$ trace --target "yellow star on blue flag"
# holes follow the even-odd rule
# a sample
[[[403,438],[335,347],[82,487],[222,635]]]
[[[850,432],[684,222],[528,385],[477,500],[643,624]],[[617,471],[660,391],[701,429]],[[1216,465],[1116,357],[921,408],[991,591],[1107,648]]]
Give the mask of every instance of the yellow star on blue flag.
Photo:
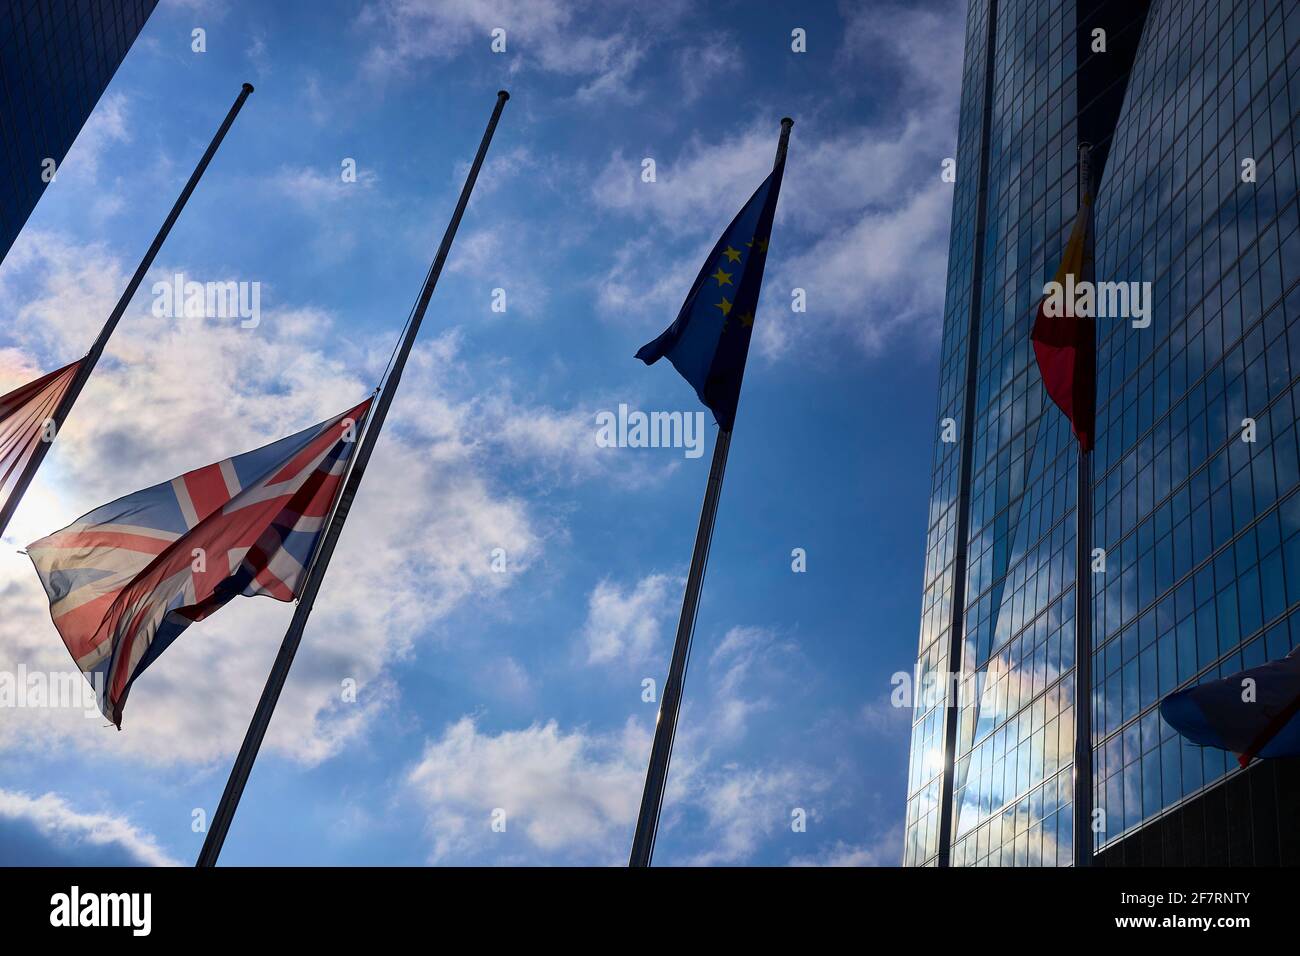
[[[784,166],[782,160],[758,188],[719,239],[701,269],[674,323],[657,338],[641,348],[635,356],[650,365],[666,356],[695,389],[701,401],[713,412],[721,429],[729,432],[733,426]],[[741,321],[729,321],[733,314]]]

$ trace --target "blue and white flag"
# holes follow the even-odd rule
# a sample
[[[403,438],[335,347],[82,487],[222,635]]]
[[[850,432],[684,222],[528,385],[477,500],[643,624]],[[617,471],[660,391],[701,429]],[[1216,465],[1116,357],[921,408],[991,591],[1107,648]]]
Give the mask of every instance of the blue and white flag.
[[[696,391],[701,401],[712,411],[722,431],[731,431],[734,422],[784,167],[782,160],[762,183],[716,243],[702,267],[675,321],[658,338],[642,347],[635,356],[649,365],[666,356]]]

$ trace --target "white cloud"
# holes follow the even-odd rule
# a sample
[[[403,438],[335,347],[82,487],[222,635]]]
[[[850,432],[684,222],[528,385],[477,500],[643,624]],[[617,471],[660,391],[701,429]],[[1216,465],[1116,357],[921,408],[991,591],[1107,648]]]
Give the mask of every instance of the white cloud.
[[[60,795],[49,793],[36,797],[19,792],[0,789],[0,827],[19,825],[31,827],[59,853],[78,854],[91,847],[98,854],[109,854],[116,865],[176,866],[182,865],[161,849],[152,835],[142,831],[118,815],[76,812]]]
[[[758,352],[772,359],[800,347],[849,340],[871,355],[906,333],[931,342],[941,329],[952,186],[940,180],[941,160],[954,154],[964,18],[954,4],[950,11],[846,6],[846,34],[838,59],[860,73],[868,64],[887,102],[878,106],[875,121],[863,124],[831,123],[812,104],[795,118],[756,334]],[[717,234],[770,172],[779,129],[767,110],[762,116],[728,129],[692,136],[675,152],[648,150],[656,162],[656,183],[641,182],[641,157],[616,148],[593,182],[590,194],[598,207],[640,222],[639,234],[611,252],[612,264],[596,293],[601,317],[646,322],[652,314],[672,316]],[[809,311],[793,314],[789,305],[792,288],[805,289]],[[664,253],[665,248],[680,249],[686,239],[689,253]]]
[[[506,30],[506,50],[499,55],[510,73],[529,68],[580,78],[579,100],[589,100],[599,95],[623,98],[633,94],[629,80],[642,56],[640,44],[618,28],[616,19],[621,10],[634,11],[633,5],[557,0],[381,0],[365,7],[359,20],[363,27],[372,28],[376,38],[365,58],[365,71],[377,79],[408,72],[414,64],[431,58],[446,59],[476,45],[485,53],[490,52],[494,29]]]
[[[682,580],[663,574],[650,574],[631,587],[624,587],[608,580],[601,580],[589,595],[587,617],[583,630],[589,664],[618,664],[625,667],[643,664],[660,648],[660,638],[678,609]]]
[[[640,99],[644,92],[633,85],[632,76],[645,57],[645,51],[638,43],[615,37],[605,43],[601,51],[595,77],[582,85],[577,91],[576,98],[581,103],[629,103]]]
[[[482,411],[496,422],[493,431],[499,440],[503,451],[531,461],[554,476],[567,475],[570,481],[589,475],[622,473],[629,481],[636,481],[631,456],[617,454],[619,449],[602,449],[595,444],[595,414],[581,410],[560,410],[542,406],[521,407],[512,398],[504,397],[484,397]]]
[[[574,863],[621,865],[625,862],[637,816],[651,741],[652,725],[631,718],[618,732],[563,731],[554,720],[494,734],[480,730],[477,719],[467,716],[448,726],[440,738],[431,741],[406,778],[412,792],[426,808],[433,863]],[[694,866],[744,862],[780,832],[788,831],[794,807],[809,808],[827,790],[832,777],[798,764],[749,767],[728,761],[707,766],[681,750],[675,752],[660,830],[662,845],[670,832],[691,829],[690,843],[709,847],[680,860]],[[505,810],[506,833],[492,830],[493,812]],[[524,842],[505,837],[522,832]],[[662,851],[656,859],[671,861]]]
[[[427,744],[422,757],[407,776],[411,791],[426,808],[434,861],[446,862],[623,864],[633,831],[654,727],[651,717],[630,718],[622,727],[605,733],[580,727],[565,731],[554,719],[518,730],[483,731],[478,717],[464,716]],[[800,680],[791,656],[796,649],[765,628],[737,627],[727,633],[697,675],[681,717],[660,827],[658,861],[701,865],[743,862],[790,829],[792,809],[802,808],[816,821],[837,771],[820,771],[797,760],[741,761],[733,756],[751,726],[748,718],[764,708],[766,688]],[[639,628],[633,611],[639,591],[651,591],[669,583],[654,575],[630,589],[616,589],[592,604],[615,632],[609,639],[613,645],[649,643],[652,637],[626,634],[625,627]],[[507,812],[507,833],[523,833],[524,841],[510,840],[490,829],[491,815],[497,807]],[[684,845],[705,849],[683,854]],[[752,690],[761,698],[745,699]]]
[[[759,347],[768,355],[780,354],[796,340],[814,333],[819,316],[831,319],[839,333],[869,354],[878,354],[903,331],[920,332],[925,338],[939,334],[945,297],[948,230],[952,198],[951,189],[936,177],[890,210],[863,212],[852,224],[818,240],[796,253],[783,255],[768,282],[765,322],[757,323]],[[789,311],[789,289],[805,288],[809,312],[795,316]]]
[[[841,10],[845,18],[843,42],[836,59],[842,69],[884,63],[892,66],[899,85],[913,96],[946,98],[955,103],[961,85],[967,5],[959,0],[946,0],[930,8],[893,4],[863,5],[842,0]]]
[[[660,243],[650,236],[638,236],[614,250],[613,264],[594,282],[598,316],[606,321],[633,322],[644,327],[647,340],[657,334],[674,320],[705,256],[711,247],[713,240],[701,240],[690,254],[670,260],[664,260],[660,252]],[[655,268],[644,268],[645,261],[658,262]]]
[[[335,116],[338,110],[337,96],[333,90],[326,92],[322,87],[321,74],[315,70],[310,70],[305,75],[302,87],[302,96],[307,116],[316,126],[324,126]]]
[[[119,91],[103,96],[78,133],[65,157],[48,157],[58,161],[55,179],[45,188],[57,192],[66,192],[74,198],[84,217],[97,226],[119,213],[127,206],[121,187],[120,163],[106,166],[110,175],[102,177],[106,156],[114,146],[131,141],[131,112],[128,98]],[[102,184],[101,177],[110,181]]]
[[[770,630],[765,628],[738,626],[728,631],[711,656],[709,664],[716,682],[710,732],[710,739],[738,739],[744,736],[751,718],[772,706],[770,699],[763,694],[750,698],[747,694],[772,682],[774,677],[779,681],[782,674],[773,672],[778,660],[784,661],[794,649],[793,645],[781,643]]]
[[[403,403],[413,411],[406,417],[410,425],[443,445],[513,469],[512,480],[548,490],[560,485],[597,480],[633,489],[661,480],[681,466],[683,458],[643,454],[644,449],[603,448],[596,445],[596,412],[630,399],[598,394],[586,396],[581,407],[557,408],[523,395],[504,364],[489,360],[486,368],[469,369],[458,358],[461,335],[451,332],[434,341],[413,359],[439,387],[426,394],[404,394]],[[491,387],[483,387],[484,377],[491,377]],[[430,355],[430,362],[421,362],[423,354]]]
[[[572,80],[572,104],[583,110],[603,103],[622,106],[644,100],[646,89],[641,68],[654,48],[670,42],[675,50],[687,45],[677,28],[692,6],[684,0],[658,0],[651,4],[630,0],[376,0],[363,8],[357,23],[374,37],[363,61],[363,72],[376,81],[407,75],[423,61],[449,59],[464,53],[487,55],[493,68],[509,77],[533,70]],[[730,37],[722,36],[712,44],[695,44],[700,58],[692,78],[689,64],[683,63],[683,83],[688,86],[726,71],[736,60]],[[505,30],[505,52],[492,53],[493,30]]]
[[[614,865],[626,857],[622,843],[635,820],[649,739],[646,733],[631,719],[620,734],[591,736],[581,731],[563,732],[554,721],[493,735],[480,732],[473,717],[465,717],[448,727],[440,739],[429,743],[407,780],[429,807],[429,826],[434,842],[432,858],[435,863],[450,856],[476,858],[501,834],[491,831],[492,812],[505,810],[507,832],[521,830],[531,845],[552,855],[561,852]]]
[[[228,0],[161,0],[160,5],[180,10],[191,11],[217,17],[223,17],[228,10]]]
[[[750,857],[763,842],[782,830],[789,832],[794,810],[804,810],[811,824],[819,816],[809,800],[815,800],[829,788],[830,779],[821,773],[794,766],[764,769],[725,768],[707,788],[702,788],[699,798],[712,831],[712,847],[689,858],[692,865],[707,866],[739,863]]]
[[[313,167],[282,167],[269,183],[270,187],[308,210],[317,211],[340,202],[357,199],[362,193],[373,188],[378,181],[378,177],[374,170],[364,166],[358,166],[356,182],[345,182],[342,177],[342,165],[326,173]]]
[[[890,136],[871,126],[826,134],[816,121],[796,125],[781,195],[757,333],[758,347],[768,356],[779,355],[800,339],[835,332],[874,354],[905,328],[935,334],[941,324],[952,186],[939,180],[940,139],[951,132],[943,126],[930,130],[918,117]],[[653,315],[672,317],[717,235],[770,171],[776,130],[760,122],[720,145],[693,141],[676,160],[659,160],[656,183],[640,182],[640,160],[616,151],[592,187],[596,204],[658,227],[658,232],[643,232],[620,246],[595,293],[602,318],[645,322]],[[666,258],[662,251],[669,237],[690,237],[689,253]],[[790,289],[805,288],[809,312],[797,316],[789,312]]]
[[[254,33],[245,53],[260,82],[266,78],[272,71],[271,60],[268,50],[265,32],[258,31]]]
[[[900,823],[886,831],[879,840],[868,844],[850,844],[840,840],[814,854],[795,857],[789,863],[793,866],[848,867],[896,867],[901,865],[903,853],[903,829]]]
[[[537,264],[537,257],[533,245],[520,237],[533,231],[522,225],[499,221],[496,225],[475,228],[458,237],[456,256],[449,258],[447,273],[467,276],[481,283],[477,296],[483,318],[509,319],[516,316],[535,318],[544,314],[550,297],[550,291]],[[498,289],[502,292],[505,312],[493,311]]]
[[[487,666],[492,672],[492,685],[496,692],[503,697],[517,702],[531,698],[534,692],[533,680],[525,667],[512,656],[507,655],[498,659],[494,658]]]
[[[686,102],[691,104],[706,94],[722,100],[736,88],[719,88],[718,83],[719,78],[737,74],[743,63],[743,56],[734,38],[725,34],[710,36],[707,42],[683,48],[677,55],[677,65]]]
[[[541,162],[525,144],[504,147],[489,153],[480,170],[474,189],[474,197],[479,198],[497,191],[501,187],[516,180],[523,173],[541,176],[550,164]],[[459,191],[468,175],[471,165],[467,159],[456,163],[449,185]],[[462,243],[457,242],[458,253]]]
[[[653,153],[648,157],[655,160],[655,182],[642,182],[643,158],[617,149],[592,184],[592,196],[599,207],[655,222],[673,232],[708,233],[710,243],[772,169],[777,130],[766,128],[772,124],[757,124],[738,136],[727,136],[723,143],[692,138],[675,158]]]
[[[863,727],[871,733],[897,740],[906,739],[909,733],[913,712],[911,706],[901,707],[894,706],[891,694],[886,694],[863,705],[860,714]]]
[[[103,96],[81,129],[58,170],[57,184],[62,177],[71,178],[79,182],[93,184],[97,182],[102,156],[112,144],[130,142],[128,100],[122,93],[114,92]]]
[[[21,349],[12,347],[2,347],[0,351],[0,396],[41,376],[51,369],[42,368],[35,360],[33,356]]]
[[[358,160],[353,181],[344,181],[343,157],[335,165],[322,167],[304,166],[281,166],[260,188],[273,201],[284,201],[313,220],[310,243],[312,255],[321,262],[343,263],[358,242],[358,224],[366,220],[352,211],[344,215],[343,210],[363,203],[382,202],[382,197],[376,187],[380,180],[378,173],[366,160],[351,156],[346,159]]]

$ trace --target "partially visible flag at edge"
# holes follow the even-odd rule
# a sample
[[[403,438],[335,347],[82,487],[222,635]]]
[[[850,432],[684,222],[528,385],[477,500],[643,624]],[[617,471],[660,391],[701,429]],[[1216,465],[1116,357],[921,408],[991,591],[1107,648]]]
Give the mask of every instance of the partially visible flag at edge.
[[[261,448],[195,470],[99,507],[65,528],[31,544],[27,550],[50,600],[51,617],[73,658],[98,692],[101,711],[120,729],[124,704],[134,681],[191,624],[207,617],[235,596],[264,594],[281,601],[295,600],[339,492],[371,398],[345,413]]]
[[[81,364],[78,360],[22,386],[0,397],[0,509],[4,505],[14,486],[44,436],[47,422],[52,421],[54,413],[75,377]]]
[[[1254,757],[1279,757],[1300,756],[1300,646],[1284,658],[1242,671],[1231,676],[1175,692],[1161,701],[1160,710],[1163,720],[1194,743],[1236,752],[1243,767]]]
[[[1049,316],[1045,309],[1050,296],[1045,295],[1040,301],[1031,335],[1035,355],[1044,385],[1050,397],[1071,422],[1073,431],[1083,451],[1092,451],[1095,439],[1096,367],[1096,327],[1094,317],[1074,315],[1075,305],[1068,296],[1062,296],[1063,315]],[[1053,280],[1060,285],[1072,287],[1083,281],[1093,282],[1093,250],[1092,197],[1088,192],[1084,197],[1069,236],[1064,254]]]
[[[682,376],[692,385],[701,401],[712,411],[722,431],[731,431],[734,422],[784,166],[782,160],[761,184],[716,243],[697,276],[674,322],[660,336],[640,349],[635,356],[650,366],[666,355]]]

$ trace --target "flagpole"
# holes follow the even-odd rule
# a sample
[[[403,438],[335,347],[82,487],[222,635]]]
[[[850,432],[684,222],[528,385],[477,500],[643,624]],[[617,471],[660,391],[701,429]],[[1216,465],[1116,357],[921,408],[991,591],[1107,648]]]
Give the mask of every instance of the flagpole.
[[[330,560],[390,406],[491,141],[509,93],[501,89],[452,216],[440,244],[383,387],[370,412],[345,485],[311,565],[291,621],[232,770],[195,866],[210,867],[215,865],[303,635],[310,614]]]
[[[664,685],[638,819],[629,861],[629,867],[648,867],[651,862],[675,735],[693,634],[731,440],[731,430],[720,430],[716,441],[689,572],[668,677]],[[788,117],[781,119],[781,130],[774,165],[779,166],[785,158],[793,120]]]
[[[1076,537],[1077,541],[1075,614],[1076,618],[1074,696],[1075,724],[1074,759],[1074,848],[1073,858],[1076,867],[1091,865],[1093,853],[1092,808],[1093,803],[1091,706],[1092,700],[1091,674],[1092,652],[1092,585],[1091,556],[1092,506],[1091,454],[1080,441],[1075,444],[1078,450],[1077,467]],[[1090,145],[1082,142],[1079,147],[1077,192],[1080,209],[1090,190]],[[1091,247],[1085,246],[1083,263],[1086,274]]]
[[[251,84],[244,83],[239,94],[191,175],[88,353],[82,361],[72,382],[51,416],[54,428],[51,437],[38,443],[16,482],[10,495],[0,508],[0,536],[4,532],[14,512],[96,365],[104,349],[175,223],[249,95],[255,90]]]

